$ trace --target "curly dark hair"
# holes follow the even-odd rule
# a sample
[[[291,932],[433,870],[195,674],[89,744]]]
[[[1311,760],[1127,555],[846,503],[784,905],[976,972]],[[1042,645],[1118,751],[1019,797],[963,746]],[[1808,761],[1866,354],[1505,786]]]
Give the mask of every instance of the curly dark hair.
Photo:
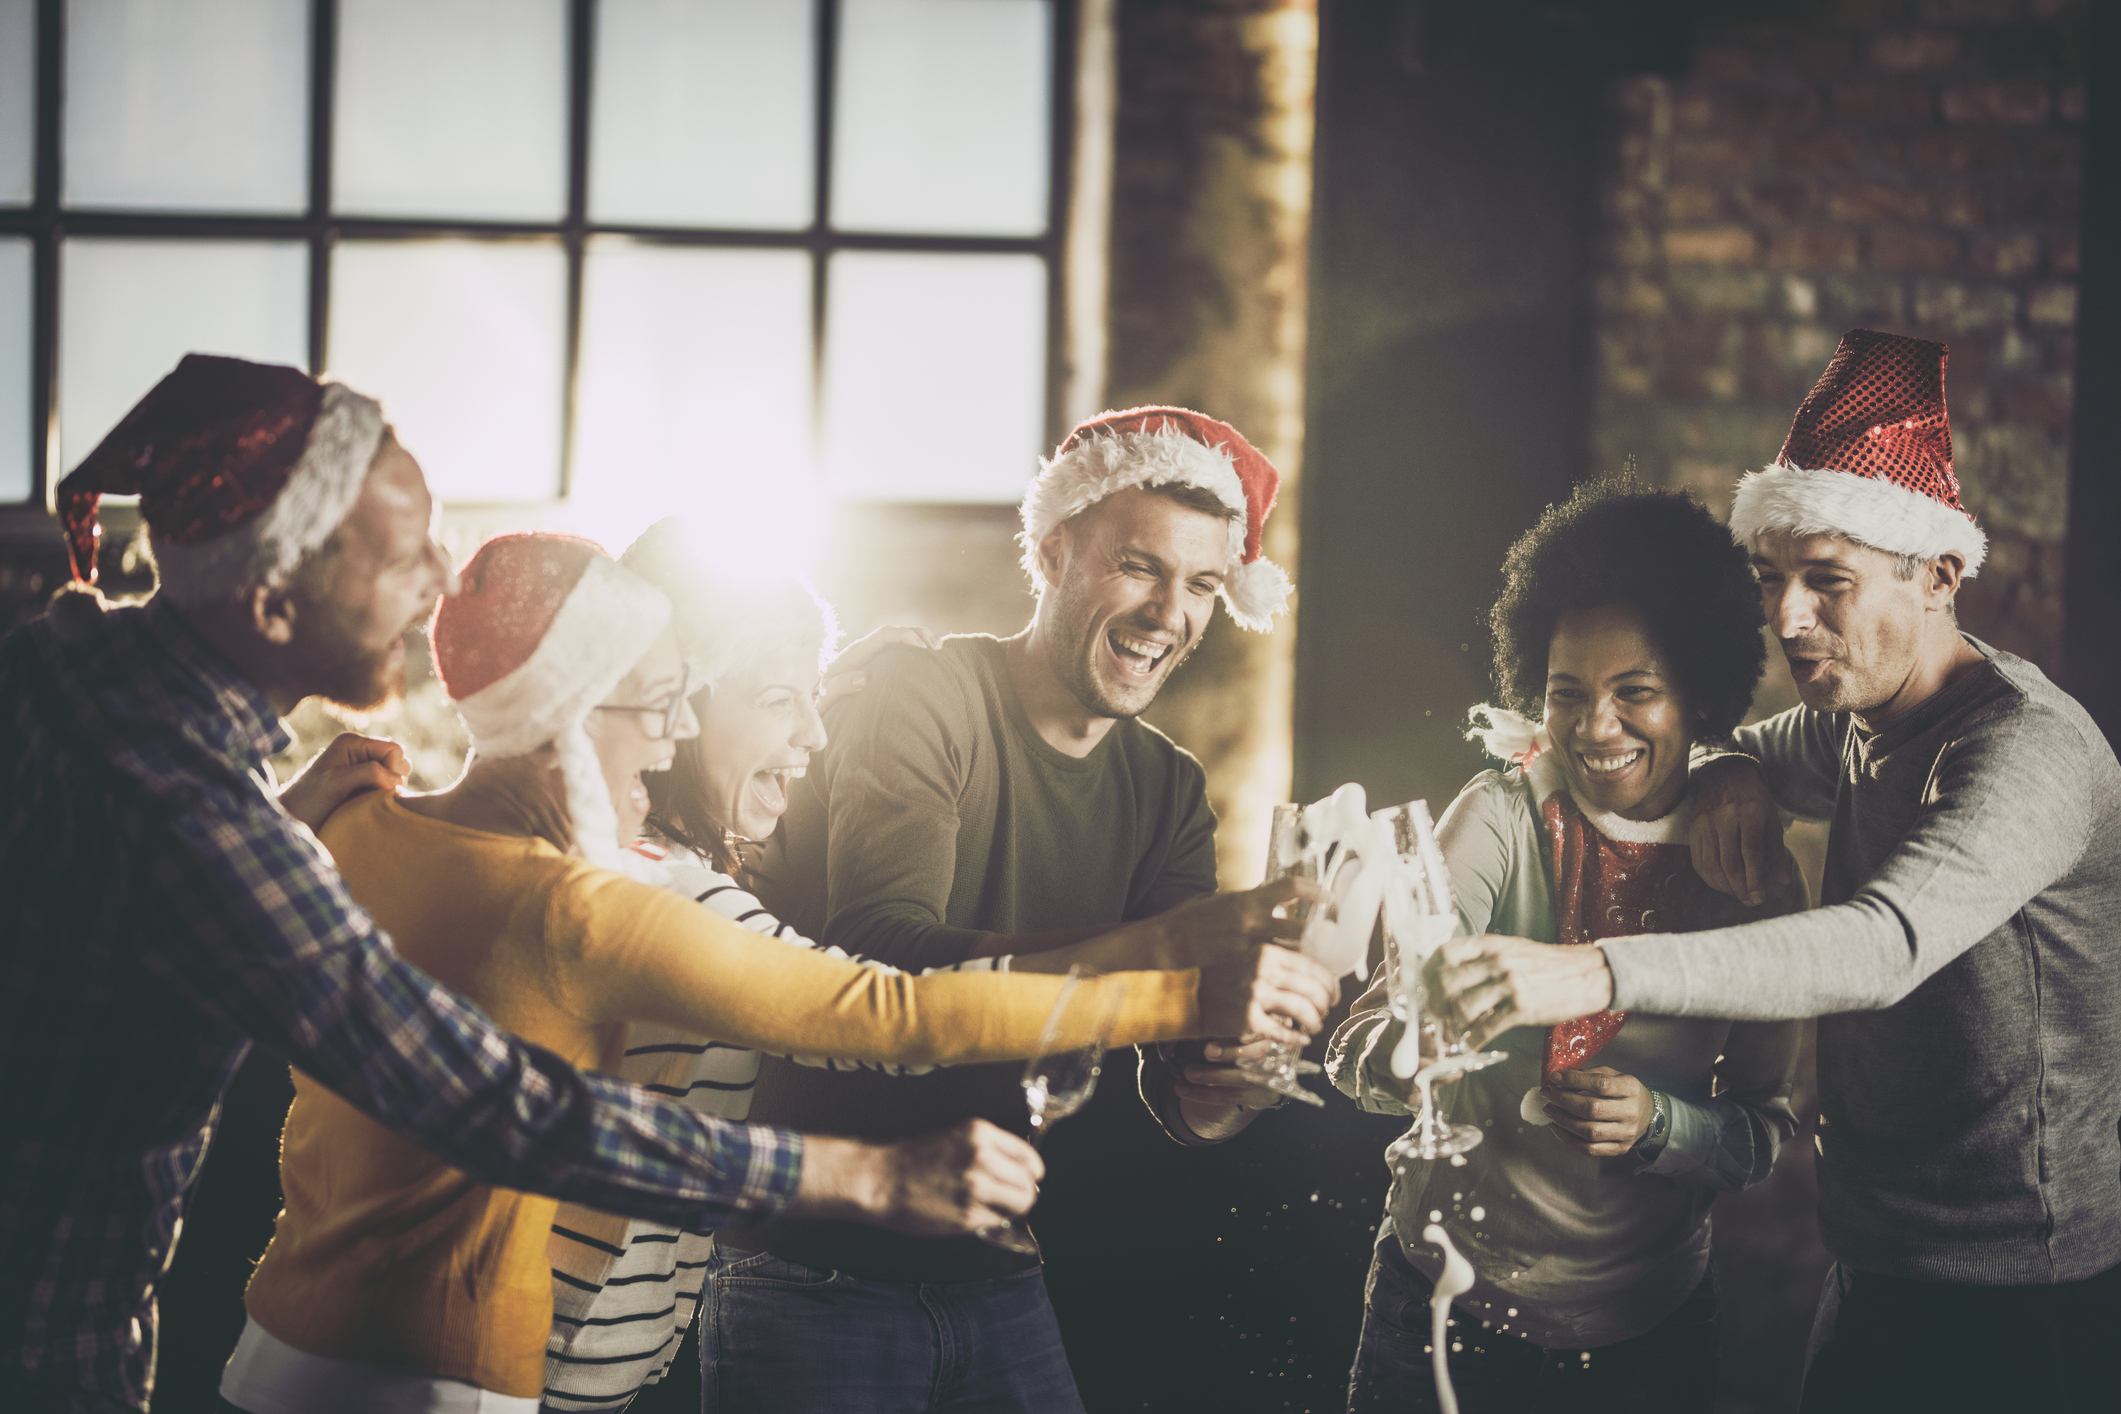
[[[1564,612],[1616,604],[1630,605],[1643,615],[1653,639],[1671,665],[1696,722],[1697,741],[1721,741],[1743,720],[1766,664],[1759,590],[1746,553],[1704,506],[1685,494],[1650,491],[1627,477],[1581,484],[1567,502],[1550,507],[1505,556],[1503,590],[1490,611],[1497,684],[1505,705],[1537,719],[1546,694],[1548,655],[1557,621]]]

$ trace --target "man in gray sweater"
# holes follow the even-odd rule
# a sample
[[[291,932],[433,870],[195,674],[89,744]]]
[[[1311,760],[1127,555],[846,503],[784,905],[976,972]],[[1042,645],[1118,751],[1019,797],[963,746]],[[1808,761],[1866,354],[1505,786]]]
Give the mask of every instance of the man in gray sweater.
[[[2110,1407],[2121,1387],[2121,765],[2086,712],[2033,666],[1959,632],[1952,601],[1985,554],[1985,538],[1958,504],[1943,400],[1943,347],[1859,330],[1847,335],[1773,466],[1740,482],[1731,528],[1753,551],[1769,622],[1781,642],[1804,705],[1737,734],[1739,754],[1698,772],[1696,862],[1711,884],[1748,895],[1765,882],[1744,858],[1777,831],[1772,806],[1831,823],[1820,910],[1707,933],[1635,937],[1572,950],[1495,937],[1451,943],[1436,981],[1440,1001],[1477,1043],[1514,1025],[1549,1024],[1606,1009],[1755,1020],[1818,1016],[1820,1226],[1836,1258],[1814,1329],[1804,1411]]]

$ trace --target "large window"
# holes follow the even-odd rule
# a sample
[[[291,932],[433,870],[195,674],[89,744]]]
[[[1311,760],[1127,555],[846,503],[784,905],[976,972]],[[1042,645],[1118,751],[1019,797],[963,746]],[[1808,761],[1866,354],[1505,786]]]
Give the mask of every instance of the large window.
[[[441,497],[452,504],[639,508],[623,531],[666,508],[755,500],[761,488],[797,488],[844,500],[991,503],[1018,496],[1055,418],[1049,370],[1058,294],[1065,0],[0,0],[0,503],[34,504],[187,349],[297,363],[377,394]]]

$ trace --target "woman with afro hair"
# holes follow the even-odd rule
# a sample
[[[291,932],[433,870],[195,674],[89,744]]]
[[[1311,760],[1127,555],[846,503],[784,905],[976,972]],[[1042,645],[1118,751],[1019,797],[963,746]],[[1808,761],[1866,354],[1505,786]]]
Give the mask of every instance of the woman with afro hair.
[[[1426,1223],[1439,1220],[1478,1272],[1473,1290],[1457,1298],[1449,1361],[1467,1411],[1711,1410],[1718,1382],[1719,1302],[1708,1224],[1712,1198],[1764,1180],[1796,1124],[1788,1103],[1800,1035],[1796,1023],[1755,1024],[1607,1013],[1550,1029],[1514,1029],[1495,1043],[1509,1058],[1440,1092],[1454,1122],[1476,1124],[1485,1141],[1458,1160],[1399,1160],[1372,1268],[1348,1408],[1433,1409],[1428,1308],[1442,1253],[1419,1237]],[[1491,618],[1502,707],[1474,708],[1475,733],[1507,768],[1476,775],[1438,825],[1465,934],[1505,933],[1568,946],[1641,931],[1709,928],[1805,906],[1800,890],[1754,911],[1704,887],[1687,850],[1690,753],[1725,739],[1747,711],[1765,659],[1758,589],[1743,550],[1693,499],[1608,480],[1583,486],[1512,546]],[[1401,1031],[1381,983],[1359,1001],[1334,1039],[1329,1065],[1336,1084],[1368,1110],[1409,1114],[1409,1087],[1388,1066]]]

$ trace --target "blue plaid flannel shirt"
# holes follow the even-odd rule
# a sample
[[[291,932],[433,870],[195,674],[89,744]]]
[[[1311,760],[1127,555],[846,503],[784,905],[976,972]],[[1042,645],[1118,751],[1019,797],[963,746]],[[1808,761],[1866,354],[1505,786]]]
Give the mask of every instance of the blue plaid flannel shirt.
[[[164,604],[111,610],[87,642],[64,642],[45,618],[0,639],[0,1083],[7,1093],[0,1135],[0,1362],[146,1410],[153,1383],[156,1286],[168,1268],[226,1086],[253,1039],[274,1048],[364,1111],[488,1182],[679,1226],[775,1212],[795,1194],[803,1154],[798,1134],[717,1120],[610,1079],[578,1073],[550,1053],[497,1031],[476,1007],[402,961],[347,892],[314,835],[278,808],[266,760],[289,741],[267,699]]]

